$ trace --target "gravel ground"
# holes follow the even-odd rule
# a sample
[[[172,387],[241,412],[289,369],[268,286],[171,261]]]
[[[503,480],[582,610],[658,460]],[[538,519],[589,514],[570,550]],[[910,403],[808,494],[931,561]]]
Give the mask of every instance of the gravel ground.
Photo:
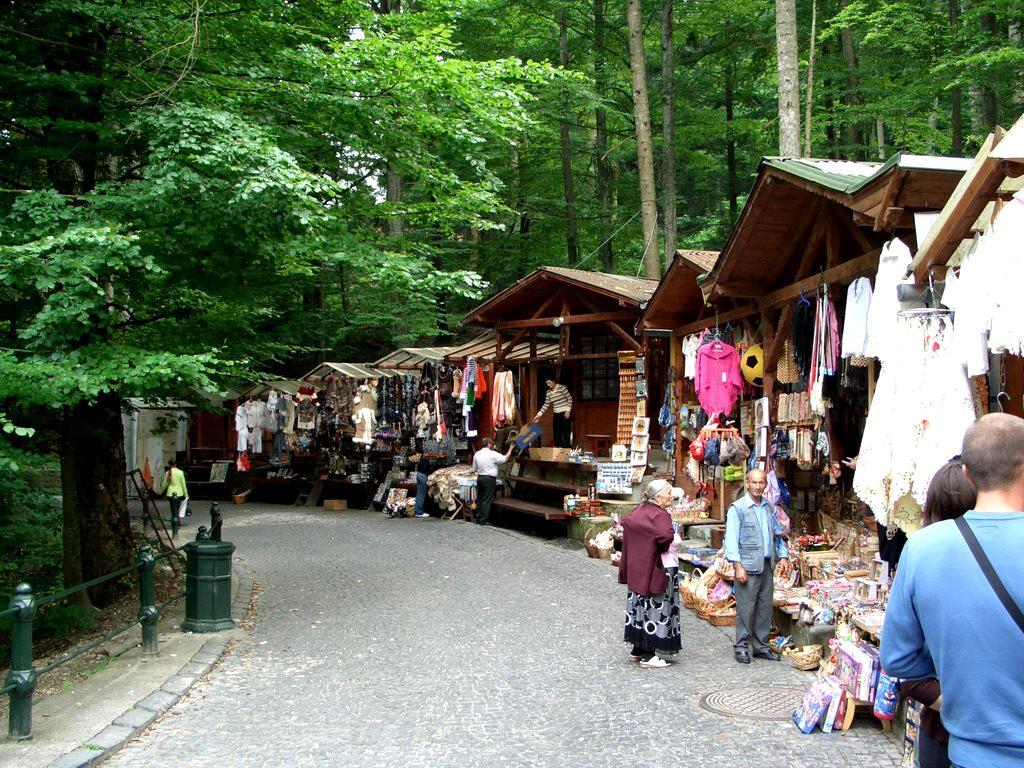
[[[901,747],[868,719],[845,733],[801,735],[792,723],[715,715],[700,707],[701,695],[735,688],[725,701],[760,700],[759,687],[789,687],[795,697],[813,678],[783,663],[759,662],[744,667],[733,662],[729,629],[716,629],[683,611],[683,652],[677,664],[667,670],[644,670],[628,661],[621,636],[624,591],[606,561],[590,560],[581,552],[505,530],[437,520],[391,519],[374,512],[329,513],[284,506],[225,507],[225,538],[234,541],[248,571],[263,587],[251,634],[165,716],[105,764],[111,766],[504,766],[681,766],[883,768],[900,764]]]

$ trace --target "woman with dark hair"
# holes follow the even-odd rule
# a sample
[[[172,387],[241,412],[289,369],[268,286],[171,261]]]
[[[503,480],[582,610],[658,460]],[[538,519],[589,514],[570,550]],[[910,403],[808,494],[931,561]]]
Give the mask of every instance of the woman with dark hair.
[[[632,646],[629,658],[647,669],[663,669],[671,665],[662,656],[677,654],[681,648],[681,633],[679,599],[677,584],[679,541],[667,508],[672,500],[672,486],[663,479],[655,479],[648,484],[643,503],[622,520],[623,538],[618,581],[628,586],[624,635],[624,641]]]
[[[918,756],[920,768],[949,768],[948,744],[949,736],[942,724],[940,715],[942,698],[940,684],[936,677],[922,680],[902,681],[901,688],[904,693],[922,704],[921,722],[918,737]],[[921,517],[922,526],[954,519],[974,508],[976,497],[975,491],[964,473],[962,463],[957,456],[938,470],[930,483]]]

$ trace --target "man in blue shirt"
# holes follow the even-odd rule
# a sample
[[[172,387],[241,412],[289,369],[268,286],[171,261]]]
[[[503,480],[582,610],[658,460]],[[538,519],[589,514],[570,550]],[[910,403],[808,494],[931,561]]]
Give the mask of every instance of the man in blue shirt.
[[[789,571],[788,547],[784,538],[774,534],[774,507],[763,495],[767,485],[767,475],[760,469],[754,469],[746,474],[746,494],[731,505],[727,513],[725,542],[725,556],[734,565],[734,592],[737,614],[734,647],[735,658],[739,663],[750,664],[750,644],[755,658],[778,661],[779,656],[771,650],[767,640],[771,625],[775,565],[780,564],[783,574]]]
[[[924,528],[909,539],[901,558],[890,597],[883,630],[881,650],[883,668],[892,676],[915,680],[937,676],[942,686],[941,719],[950,734],[949,753],[952,763],[965,768],[1000,768],[1024,765],[1024,634],[997,596],[954,521],[943,521]],[[978,492],[975,509],[963,515],[1014,603],[1024,606],[1024,510],[1024,420],[1008,414],[989,414],[976,421],[966,432],[962,452],[963,470]]]

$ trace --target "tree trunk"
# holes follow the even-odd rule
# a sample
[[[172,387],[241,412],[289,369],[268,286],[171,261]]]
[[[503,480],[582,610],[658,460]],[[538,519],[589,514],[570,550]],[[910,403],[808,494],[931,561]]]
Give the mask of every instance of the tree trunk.
[[[817,0],[812,0],[812,21],[809,48],[809,55],[807,73],[807,89],[805,125],[804,157],[812,157],[811,127],[813,102],[814,78],[814,70],[816,42]]]
[[[614,271],[614,256],[612,244],[612,225],[610,203],[610,168],[607,156],[607,139],[606,110],[600,102],[595,110],[595,142],[594,147],[599,213],[599,252],[602,269],[608,272]],[[600,52],[604,50],[604,27],[603,0],[594,0],[594,49],[597,54],[595,65],[595,88],[598,99],[605,98],[607,87],[604,59]]]
[[[994,129],[998,122],[998,98],[990,75],[986,74],[981,83],[981,123],[982,133],[986,133]],[[986,12],[979,15],[980,28],[984,41],[983,45],[987,49],[993,48],[998,44],[995,40],[996,30],[996,17],[994,13]]]
[[[724,68],[725,92],[726,142],[727,177],[727,196],[729,209],[730,225],[735,223],[738,211],[738,185],[736,155],[736,144],[732,124],[734,117],[734,79],[735,75],[734,62],[729,61]]]
[[[675,254],[677,243],[675,130],[674,103],[674,55],[673,0],[662,0],[661,50],[662,54],[662,102],[663,126],[662,184],[664,243],[664,264],[667,269]]]
[[[962,108],[962,95],[960,86],[955,86],[950,89],[951,99],[951,150],[953,155],[958,156],[962,155],[964,150],[963,137]],[[949,17],[952,33],[955,39],[958,32],[959,0],[949,0]]]
[[[776,27],[778,94],[779,144],[780,155],[787,157],[800,157],[800,96],[799,89],[797,25],[795,0],[776,0]]]
[[[885,135],[884,124],[882,118],[876,118],[875,122],[878,158],[880,161],[884,161],[886,156]]]
[[[847,108],[847,113],[844,133],[845,151],[840,153],[848,158],[859,157],[864,143],[861,131],[856,120],[852,114],[855,107],[861,103],[859,92],[858,69],[858,61],[852,33],[849,28],[843,28],[840,34],[846,73],[846,90],[841,101]],[[847,0],[841,0],[840,8],[845,9],[847,5]]]
[[[129,564],[134,556],[124,514],[127,510],[123,476],[126,471],[120,396],[108,393],[99,397],[95,403],[83,403],[65,409],[62,425],[62,488],[66,496],[64,500],[64,522],[71,530],[65,530],[65,579],[72,578],[68,586],[98,577]],[[101,606],[108,605],[125,590],[123,580],[111,580],[88,590],[92,602]],[[76,564],[73,547],[76,536],[80,541]]]
[[[93,403],[84,402],[63,407],[59,441],[61,470],[63,533],[63,572],[66,586],[73,586],[127,565],[133,559],[132,542],[122,511],[126,512],[124,438],[119,395],[103,394]],[[63,194],[87,193],[95,189],[101,164],[97,126],[103,122],[103,90],[107,32],[99,27],[85,25],[69,30],[65,47],[51,46],[43,67],[54,76],[69,72],[91,80],[83,99],[68,99],[63,92],[53,94],[46,108],[52,123],[43,129],[47,145],[53,150],[45,168],[52,188]],[[124,579],[109,581],[73,598],[80,605],[107,605],[124,590]],[[109,300],[114,289],[108,276],[99,276]]]
[[[642,0],[627,0],[627,24],[629,36],[630,65],[632,85],[641,205],[641,214],[643,229],[643,244],[642,261],[646,278],[657,279],[661,276],[658,236],[658,217],[648,90],[643,42]]]
[[[568,121],[564,118],[568,110],[568,105],[563,97],[562,111],[563,119],[559,121],[563,186],[566,208],[566,235],[567,259],[569,266],[575,266],[579,261],[579,242],[576,218],[576,206],[572,172],[570,135]],[[560,11],[558,19],[559,33],[560,64],[563,70],[567,70],[569,61],[566,12],[564,5]]]
[[[66,405],[62,410],[59,448],[61,475],[62,507],[63,581],[67,588],[84,582],[81,553],[82,545],[79,505],[78,482],[79,478],[77,466],[74,458],[77,454],[74,438],[76,426],[72,417],[72,409]],[[92,607],[87,591],[81,591],[68,598],[70,603],[87,608]]]

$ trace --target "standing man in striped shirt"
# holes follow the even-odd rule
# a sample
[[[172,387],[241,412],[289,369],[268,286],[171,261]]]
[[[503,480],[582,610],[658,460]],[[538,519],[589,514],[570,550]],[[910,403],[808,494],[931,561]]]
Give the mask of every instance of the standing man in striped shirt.
[[[548,391],[543,405],[534,418],[533,422],[538,422],[550,408],[553,412],[553,420],[554,442],[555,447],[570,448],[572,427],[571,412],[573,405],[573,400],[566,386],[557,383],[552,377],[546,380]]]

